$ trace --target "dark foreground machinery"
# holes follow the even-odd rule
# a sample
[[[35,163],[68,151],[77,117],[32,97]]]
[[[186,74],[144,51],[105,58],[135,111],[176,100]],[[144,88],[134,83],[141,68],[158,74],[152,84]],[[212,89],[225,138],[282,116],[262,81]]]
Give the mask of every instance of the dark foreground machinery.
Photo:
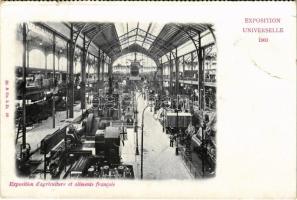
[[[93,107],[85,114],[85,118],[78,124],[71,124],[60,129],[42,139],[39,151],[43,158],[41,163],[36,167],[30,166],[30,148],[28,151],[27,164],[24,165],[19,158],[17,165],[17,169],[20,175],[34,177],[42,175],[45,179],[49,177],[53,179],[68,178],[116,178],[133,179],[134,175],[133,166],[123,163],[121,156],[122,148],[127,137],[126,127],[120,119],[119,108],[119,95],[112,94],[101,97],[95,94],[93,101]],[[23,166],[28,166],[27,169]]]

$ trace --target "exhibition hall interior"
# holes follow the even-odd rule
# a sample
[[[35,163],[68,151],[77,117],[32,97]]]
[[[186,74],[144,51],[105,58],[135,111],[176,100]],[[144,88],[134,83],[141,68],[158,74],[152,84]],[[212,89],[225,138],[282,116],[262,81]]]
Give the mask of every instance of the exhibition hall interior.
[[[215,25],[205,23],[155,23],[129,22],[123,23],[89,22],[26,22],[18,24],[16,31],[15,98],[15,166],[17,176],[34,179],[121,179],[153,180],[188,179],[201,180],[214,177],[216,173],[216,84],[217,49]]]

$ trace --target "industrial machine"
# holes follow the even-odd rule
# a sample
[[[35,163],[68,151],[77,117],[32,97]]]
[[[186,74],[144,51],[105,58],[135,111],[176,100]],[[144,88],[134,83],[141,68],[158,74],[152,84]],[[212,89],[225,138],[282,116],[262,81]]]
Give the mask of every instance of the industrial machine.
[[[17,159],[17,168],[23,175],[35,177],[38,174],[43,175],[46,180],[48,175],[52,178],[134,178],[133,166],[123,163],[121,157],[121,152],[127,132],[124,123],[120,120],[120,116],[118,110],[120,100],[118,94],[105,94],[100,97],[97,93],[94,96],[92,109],[88,110],[87,114],[83,120],[76,124],[73,123],[56,131],[42,139],[39,152],[43,157],[43,163],[39,162],[38,166],[31,170],[33,164],[29,164],[30,150],[29,146]]]
[[[93,106],[93,113],[89,113],[83,124],[84,124],[83,133],[83,138],[85,139],[82,143],[82,148],[88,143],[88,148],[93,150],[92,155],[85,155],[76,160],[71,169],[69,169],[70,173],[70,177],[104,178],[134,178],[133,166],[129,165],[126,165],[121,162],[121,150],[124,143],[126,131],[118,115],[113,112],[118,111],[117,107],[119,103],[118,95],[115,94],[111,95],[107,94],[100,98],[96,95]],[[104,112],[99,111],[104,109]]]
[[[43,175],[45,179],[48,177],[57,178],[134,178],[133,166],[123,163],[121,156],[121,152],[124,142],[127,138],[126,122],[122,121],[122,115],[121,111],[122,101],[120,92],[117,87],[113,87],[113,81],[111,77],[105,89],[93,94],[92,104],[92,108],[87,110],[83,113],[80,121],[72,123],[55,131],[54,133],[48,135],[41,140],[37,154],[40,153],[43,157],[42,161],[33,169],[29,159],[32,154],[29,144],[25,149],[23,146],[22,152],[17,158],[17,170],[22,174],[33,177],[37,175]],[[49,109],[51,104],[49,99],[47,103],[49,104]],[[39,109],[39,112],[42,113],[43,109]],[[38,111],[35,107],[34,110]]]
[[[21,76],[23,72],[21,67],[16,67],[16,98],[18,103],[16,105],[16,124],[19,130],[23,111],[21,106],[22,102],[23,93],[25,93],[25,98],[27,101],[25,106],[26,110],[26,126],[28,127],[47,119],[48,117],[52,115],[52,111],[53,101],[55,101],[55,111],[62,111],[66,110],[66,103],[65,99],[66,95],[66,72],[57,71],[55,76],[57,81],[54,85],[53,74],[48,71],[44,69],[34,68],[30,68],[26,70],[26,85]],[[53,88],[55,84],[57,87]]]
[[[131,66],[130,72],[131,76],[138,76],[139,74],[140,63],[136,61],[134,61],[133,63],[132,61],[130,68]]]
[[[137,60],[137,54],[135,51],[135,57],[133,61],[131,61],[130,70],[130,76],[135,77],[139,76],[139,71],[142,66],[141,67],[140,60]]]

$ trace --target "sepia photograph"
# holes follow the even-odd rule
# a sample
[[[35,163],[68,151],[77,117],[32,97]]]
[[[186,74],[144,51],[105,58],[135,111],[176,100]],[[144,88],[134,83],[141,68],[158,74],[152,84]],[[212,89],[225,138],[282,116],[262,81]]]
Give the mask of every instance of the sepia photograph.
[[[5,2],[0,5],[0,101],[1,112],[0,123],[0,198],[32,198],[129,199],[283,199],[296,199],[296,4],[292,2],[228,2],[224,1],[144,2],[130,1],[30,2]]]
[[[111,179],[166,180],[175,179],[184,180],[214,178],[216,174],[216,89],[216,74],[217,58],[216,29],[214,24],[198,23],[112,22],[72,22],[68,21],[54,22],[46,22],[27,21],[18,24],[15,44],[17,53],[15,71],[15,164],[17,177],[43,180],[89,178],[94,179]]]

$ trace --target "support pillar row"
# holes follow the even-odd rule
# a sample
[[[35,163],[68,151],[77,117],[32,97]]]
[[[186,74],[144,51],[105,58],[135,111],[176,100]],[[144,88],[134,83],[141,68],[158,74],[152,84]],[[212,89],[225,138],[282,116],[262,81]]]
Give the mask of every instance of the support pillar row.
[[[69,100],[68,104],[69,108],[69,117],[72,118],[74,117],[73,107],[74,101],[74,84],[73,69],[74,54],[73,37],[73,26],[71,23],[70,34],[69,52]]]

